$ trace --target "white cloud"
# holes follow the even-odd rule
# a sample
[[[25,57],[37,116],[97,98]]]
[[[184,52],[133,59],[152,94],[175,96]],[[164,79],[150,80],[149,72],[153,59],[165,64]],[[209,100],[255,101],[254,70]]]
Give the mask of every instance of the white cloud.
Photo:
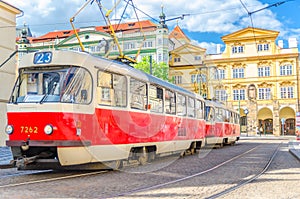
[[[191,14],[182,20],[172,20],[167,22],[167,26],[171,27],[177,23],[184,29],[190,32],[208,32],[219,33],[224,35],[232,32],[252,25],[249,17],[246,11],[239,1],[235,0],[205,0],[189,2],[185,0],[168,1],[158,0],[150,0],[136,1],[132,1],[136,7],[158,20],[161,13],[161,6],[163,2],[164,9],[167,19],[175,18],[185,14]],[[19,26],[25,22],[29,25],[32,31],[38,33],[45,33],[51,31],[58,30],[71,29],[69,20],[86,1],[82,0],[33,0],[29,1],[19,0],[11,0],[9,3],[24,11],[24,16],[16,20]],[[88,5],[75,19],[75,26],[78,27],[93,25],[104,25],[104,20],[95,1],[92,5]],[[262,10],[252,15],[253,25],[256,27],[284,31],[282,23],[276,19],[276,15],[269,10]],[[267,6],[258,0],[242,0],[250,12],[251,12]],[[126,5],[126,1],[121,1],[117,11],[112,13],[112,18],[120,18]],[[135,12],[131,6],[128,6],[126,12],[126,20],[136,20]],[[113,0],[109,1],[102,1],[105,13],[107,9],[112,9],[112,4],[118,0]],[[140,19],[149,19],[149,17],[137,10],[138,15]]]

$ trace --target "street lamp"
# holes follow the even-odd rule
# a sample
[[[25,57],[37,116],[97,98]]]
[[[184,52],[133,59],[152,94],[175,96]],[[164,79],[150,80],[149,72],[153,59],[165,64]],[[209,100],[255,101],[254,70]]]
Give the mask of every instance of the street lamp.
[[[246,108],[244,111],[244,113],[246,116],[246,128],[247,138],[248,136],[248,125],[247,122],[248,124],[247,120],[247,116],[249,112],[250,111]]]

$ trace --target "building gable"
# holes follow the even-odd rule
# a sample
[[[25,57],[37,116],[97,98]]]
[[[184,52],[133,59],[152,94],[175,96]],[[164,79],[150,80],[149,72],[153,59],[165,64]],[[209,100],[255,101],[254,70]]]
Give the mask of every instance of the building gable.
[[[275,31],[268,30],[256,28],[248,27],[224,36],[223,35],[222,40],[226,43],[234,41],[249,40],[266,39],[268,39],[275,40],[279,34],[279,32]]]
[[[205,50],[207,49],[203,48],[193,45],[189,44],[185,44],[177,48],[170,52],[172,54],[203,54],[207,51]]]

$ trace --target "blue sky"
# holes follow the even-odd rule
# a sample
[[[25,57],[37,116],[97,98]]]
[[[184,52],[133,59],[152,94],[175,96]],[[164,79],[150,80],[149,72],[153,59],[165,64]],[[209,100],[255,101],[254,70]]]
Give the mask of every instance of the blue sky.
[[[264,8],[272,4],[280,2],[286,2],[278,6],[262,10],[251,15],[254,27],[278,31],[280,32],[279,38],[286,44],[289,37],[296,37],[300,44],[300,13],[300,0],[289,1],[273,0],[200,0],[195,1],[177,0],[132,0],[135,6],[144,12],[137,11],[138,16],[141,20],[150,19],[158,19],[161,12],[161,5],[163,5],[164,12],[168,20],[169,19],[180,16],[183,14],[190,14],[182,20],[174,20],[166,22],[171,31],[177,23],[194,43],[199,45],[207,49],[209,53],[214,53],[216,44],[223,44],[221,37],[246,27],[252,26],[251,21],[246,9],[250,12]],[[24,11],[24,16],[17,18],[17,23],[18,27],[22,27],[25,22],[28,25],[35,36],[40,36],[50,31],[72,29],[69,20],[85,2],[85,0],[33,0],[29,1],[19,0],[5,0],[6,2]],[[103,25],[103,19],[96,3],[89,5],[75,17],[75,25],[77,28],[85,26],[96,25]],[[126,3],[122,0],[115,12],[112,13],[112,18],[119,18],[124,10]],[[136,20],[134,10],[129,6],[126,10],[125,14],[126,18],[123,22]],[[117,0],[102,0],[103,7],[108,9],[112,8],[112,3],[119,1]]]

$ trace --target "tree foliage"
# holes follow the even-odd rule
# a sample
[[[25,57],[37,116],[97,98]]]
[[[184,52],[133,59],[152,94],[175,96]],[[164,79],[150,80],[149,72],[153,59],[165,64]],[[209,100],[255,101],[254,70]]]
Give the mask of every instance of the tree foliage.
[[[153,60],[152,61],[152,75],[159,78],[164,80],[166,81],[170,81],[168,77],[168,73],[169,69],[167,64],[162,62],[158,64],[158,63]],[[134,64],[134,68],[138,69],[146,73],[150,74],[150,56],[146,56],[142,58],[142,61],[141,61],[136,64]]]

